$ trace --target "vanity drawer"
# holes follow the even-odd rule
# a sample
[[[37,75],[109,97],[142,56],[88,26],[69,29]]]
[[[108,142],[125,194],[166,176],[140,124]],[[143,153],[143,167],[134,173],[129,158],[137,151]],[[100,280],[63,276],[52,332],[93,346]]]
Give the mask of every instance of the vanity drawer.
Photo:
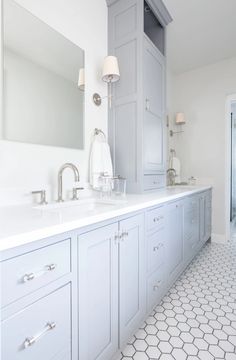
[[[164,282],[165,284],[164,277],[164,267],[163,264],[160,268],[151,275],[149,277],[147,281],[147,311],[149,311],[153,309],[160,301],[162,297],[164,289]]]
[[[162,265],[164,261],[165,251],[165,231],[162,229],[148,236],[147,240],[148,246],[147,267],[147,271],[149,272],[153,271],[161,265]]]
[[[26,308],[7,319],[2,322],[2,360],[45,360],[60,359],[71,360],[71,325],[70,286],[69,284],[32,304]]]
[[[166,180],[165,175],[161,174],[163,175],[145,175],[144,178],[144,190],[152,190],[164,187],[166,184]]]
[[[2,278],[1,286],[2,288],[2,306],[5,306],[24,296],[25,296],[59,278],[66,274],[70,273],[71,269],[70,239],[51,245],[10,259],[0,263]]]
[[[164,207],[159,207],[152,210],[149,210],[147,213],[147,230],[150,231],[158,229],[164,227],[165,220]]]

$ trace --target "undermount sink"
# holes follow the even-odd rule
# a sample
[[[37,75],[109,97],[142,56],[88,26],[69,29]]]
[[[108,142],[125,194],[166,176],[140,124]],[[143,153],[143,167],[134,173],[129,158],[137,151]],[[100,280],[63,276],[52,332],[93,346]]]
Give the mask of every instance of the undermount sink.
[[[174,185],[172,186],[168,186],[167,189],[174,192],[177,191],[181,190],[184,191],[182,190],[186,191],[190,191],[196,189],[196,186],[192,185]]]
[[[45,205],[40,205],[33,207],[33,208],[42,212],[54,212],[58,213],[62,215],[66,215],[71,216],[76,215],[76,216],[85,214],[86,213],[97,213],[108,210],[117,206],[124,204],[127,201],[123,200],[104,199],[100,199],[88,198],[90,199],[85,199],[73,201],[67,201],[59,203],[53,203]]]

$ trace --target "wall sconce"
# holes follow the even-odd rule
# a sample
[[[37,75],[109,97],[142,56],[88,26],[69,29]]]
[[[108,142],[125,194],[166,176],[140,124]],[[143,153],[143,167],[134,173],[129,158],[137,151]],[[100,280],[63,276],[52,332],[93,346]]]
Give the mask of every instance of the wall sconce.
[[[102,79],[104,82],[108,83],[109,88],[108,91],[109,107],[111,108],[112,104],[112,83],[119,81],[120,77],[120,73],[119,68],[118,61],[117,57],[113,56],[107,56],[104,60],[103,68]],[[93,99],[94,103],[98,106],[101,105],[102,97],[97,93],[93,95]]]
[[[79,71],[79,73],[78,86],[81,91],[84,91],[85,89],[85,69],[83,68],[82,67]]]
[[[183,113],[177,113],[175,119],[175,124],[178,125],[182,125],[186,123],[185,116],[185,114]],[[184,132],[183,130],[177,131],[170,130],[170,136],[173,137],[175,133],[176,134]]]

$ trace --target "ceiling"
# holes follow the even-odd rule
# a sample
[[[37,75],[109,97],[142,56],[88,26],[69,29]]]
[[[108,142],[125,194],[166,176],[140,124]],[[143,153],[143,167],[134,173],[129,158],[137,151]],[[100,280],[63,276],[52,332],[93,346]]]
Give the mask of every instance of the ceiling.
[[[172,23],[168,25],[167,36],[167,53],[169,66],[172,71],[176,74],[184,72],[203,66],[218,62],[219,61],[236,56],[236,0],[163,0],[171,15],[174,19]]]

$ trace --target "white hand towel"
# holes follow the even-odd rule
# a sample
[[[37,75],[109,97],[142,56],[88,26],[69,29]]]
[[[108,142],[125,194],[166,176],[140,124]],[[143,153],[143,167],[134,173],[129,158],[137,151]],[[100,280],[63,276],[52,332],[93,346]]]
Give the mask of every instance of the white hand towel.
[[[101,140],[100,136],[96,136],[93,142],[90,157],[90,182],[91,186],[95,189],[99,189],[99,177],[103,174],[113,177],[113,169],[110,151],[110,148],[107,142]]]
[[[172,168],[175,169],[176,173],[175,183],[176,181],[176,183],[180,183],[181,181],[180,175],[181,169],[181,165],[180,161],[177,157],[173,157],[172,160]]]

